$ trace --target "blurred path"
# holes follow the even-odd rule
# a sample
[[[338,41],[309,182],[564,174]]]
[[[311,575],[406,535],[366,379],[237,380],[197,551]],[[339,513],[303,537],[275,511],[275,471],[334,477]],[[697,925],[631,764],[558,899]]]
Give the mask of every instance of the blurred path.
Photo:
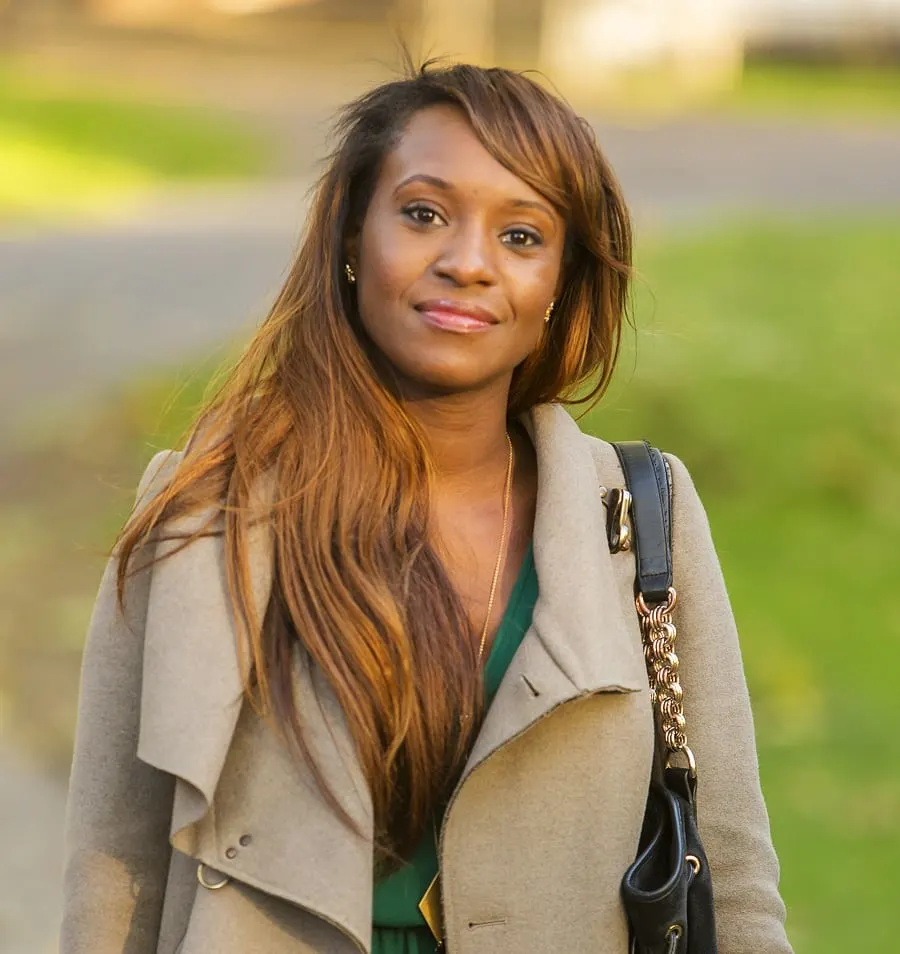
[[[32,411],[56,407],[98,392],[154,363],[187,361],[220,345],[228,337],[248,330],[264,313],[289,262],[303,213],[313,155],[321,154],[321,126],[286,114],[279,119],[301,178],[238,188],[173,192],[144,208],[138,218],[101,227],[75,226],[33,234],[0,233],[0,438]],[[817,125],[704,118],[673,121],[642,129],[602,125],[598,134],[620,176],[642,231],[693,226],[730,214],[822,213],[851,210],[866,214],[900,214],[900,126]],[[63,789],[0,748],[0,816],[5,834],[0,877],[0,954],[45,954],[53,949],[58,915]]]
[[[612,161],[640,225],[663,228],[689,220],[717,219],[732,214],[818,214],[829,211],[897,214],[900,210],[900,121],[889,124],[794,121],[787,119],[706,118],[682,118],[646,128],[597,125],[598,139]]]
[[[29,236],[0,236],[0,423],[0,436],[33,413],[51,412],[72,398],[93,395],[149,366],[172,363],[215,348],[262,317],[291,256],[302,211],[303,187],[294,184],[261,186],[243,193],[226,190],[189,197],[178,194],[147,210],[143,219],[102,228],[61,230]]]
[[[48,234],[0,236],[0,420],[9,427],[26,412],[99,391],[151,363],[176,361],[215,347],[229,336],[247,330],[263,315],[289,261],[303,215],[312,157],[323,152],[321,119],[286,114],[278,121],[304,177],[246,187],[174,192],[144,207],[137,218],[107,226],[59,228]],[[774,214],[857,210],[862,213],[900,212],[900,125],[809,125],[781,120],[681,119],[645,128],[602,125],[598,134],[621,179],[643,231],[698,224],[731,213]]]

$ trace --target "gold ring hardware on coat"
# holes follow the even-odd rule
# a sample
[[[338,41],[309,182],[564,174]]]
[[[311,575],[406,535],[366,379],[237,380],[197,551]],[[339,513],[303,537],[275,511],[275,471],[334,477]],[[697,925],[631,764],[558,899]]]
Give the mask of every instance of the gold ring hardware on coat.
[[[600,487],[601,499],[607,510],[607,531],[609,548],[612,553],[630,550],[632,533],[629,517],[632,503],[632,495],[626,488],[612,488]]]
[[[698,857],[689,853],[684,860],[692,867],[695,877],[699,875],[701,868],[701,863]]]
[[[208,867],[203,863],[199,863],[197,869],[197,879],[201,886],[209,890],[218,890],[226,886],[231,881],[230,877],[220,874],[222,880],[215,882],[211,882],[207,881],[204,872],[204,868]]]

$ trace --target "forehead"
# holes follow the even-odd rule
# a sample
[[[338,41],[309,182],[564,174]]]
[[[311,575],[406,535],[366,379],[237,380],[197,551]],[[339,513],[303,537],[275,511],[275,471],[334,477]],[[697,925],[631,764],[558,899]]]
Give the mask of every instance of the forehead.
[[[381,177],[381,185],[392,187],[409,176],[417,174],[431,175],[445,180],[453,186],[461,189],[487,191],[506,198],[537,199],[542,198],[535,190],[491,155],[478,138],[462,110],[450,105],[439,105],[420,110],[410,119],[394,149],[386,156]]]

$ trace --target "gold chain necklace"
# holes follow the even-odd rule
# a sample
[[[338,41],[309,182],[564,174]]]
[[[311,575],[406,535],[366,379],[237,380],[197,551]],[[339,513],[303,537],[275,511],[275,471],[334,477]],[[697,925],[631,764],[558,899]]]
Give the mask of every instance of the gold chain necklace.
[[[512,442],[507,431],[508,454],[507,471],[504,493],[503,517],[500,542],[490,590],[486,615],[481,635],[478,657],[479,665],[482,659],[487,635],[489,627],[504,555],[511,498],[512,478],[514,466],[514,454]],[[441,892],[440,872],[438,872],[419,901],[418,907],[438,945],[436,950],[441,950],[443,946],[443,928],[440,896]],[[436,852],[438,848],[437,828],[433,821]]]
[[[492,579],[486,615],[481,635],[478,658],[481,663],[490,622],[505,549],[510,505],[514,457],[513,447],[508,431],[506,437],[508,445],[508,455],[507,470],[504,493],[503,516],[500,541]]]

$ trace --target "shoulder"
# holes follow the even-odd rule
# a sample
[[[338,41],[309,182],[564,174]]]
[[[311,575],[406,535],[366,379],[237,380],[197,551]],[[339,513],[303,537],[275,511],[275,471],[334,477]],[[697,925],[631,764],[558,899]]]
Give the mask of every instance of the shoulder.
[[[675,520],[682,523],[686,521],[696,522],[705,527],[707,523],[706,513],[689,470],[681,458],[669,452],[663,451],[663,456],[668,466],[672,487],[673,508]],[[615,448],[612,443],[589,434],[583,435],[592,455],[599,479],[605,487],[622,486],[624,482],[624,475]]]
[[[622,482],[623,474],[613,444],[584,432],[583,437],[589,448],[599,477],[604,484],[609,481],[613,484]]]
[[[167,484],[175,473],[183,457],[183,452],[175,450],[163,450],[156,453],[147,465],[139,481],[136,496],[136,504],[144,505],[154,498]]]
[[[140,508],[151,502],[159,493],[166,489],[182,466],[188,467],[205,455],[212,455],[218,459],[223,444],[228,441],[234,428],[234,420],[216,410],[203,410],[192,426],[183,450],[163,449],[154,454],[146,466],[138,484],[136,506]]]
[[[583,438],[589,449],[599,474],[610,474],[617,480],[621,481],[623,477],[621,466],[613,443],[583,432]],[[663,455],[668,465],[673,482],[682,485],[693,487],[693,482],[687,468],[680,458],[671,453],[663,451]]]

